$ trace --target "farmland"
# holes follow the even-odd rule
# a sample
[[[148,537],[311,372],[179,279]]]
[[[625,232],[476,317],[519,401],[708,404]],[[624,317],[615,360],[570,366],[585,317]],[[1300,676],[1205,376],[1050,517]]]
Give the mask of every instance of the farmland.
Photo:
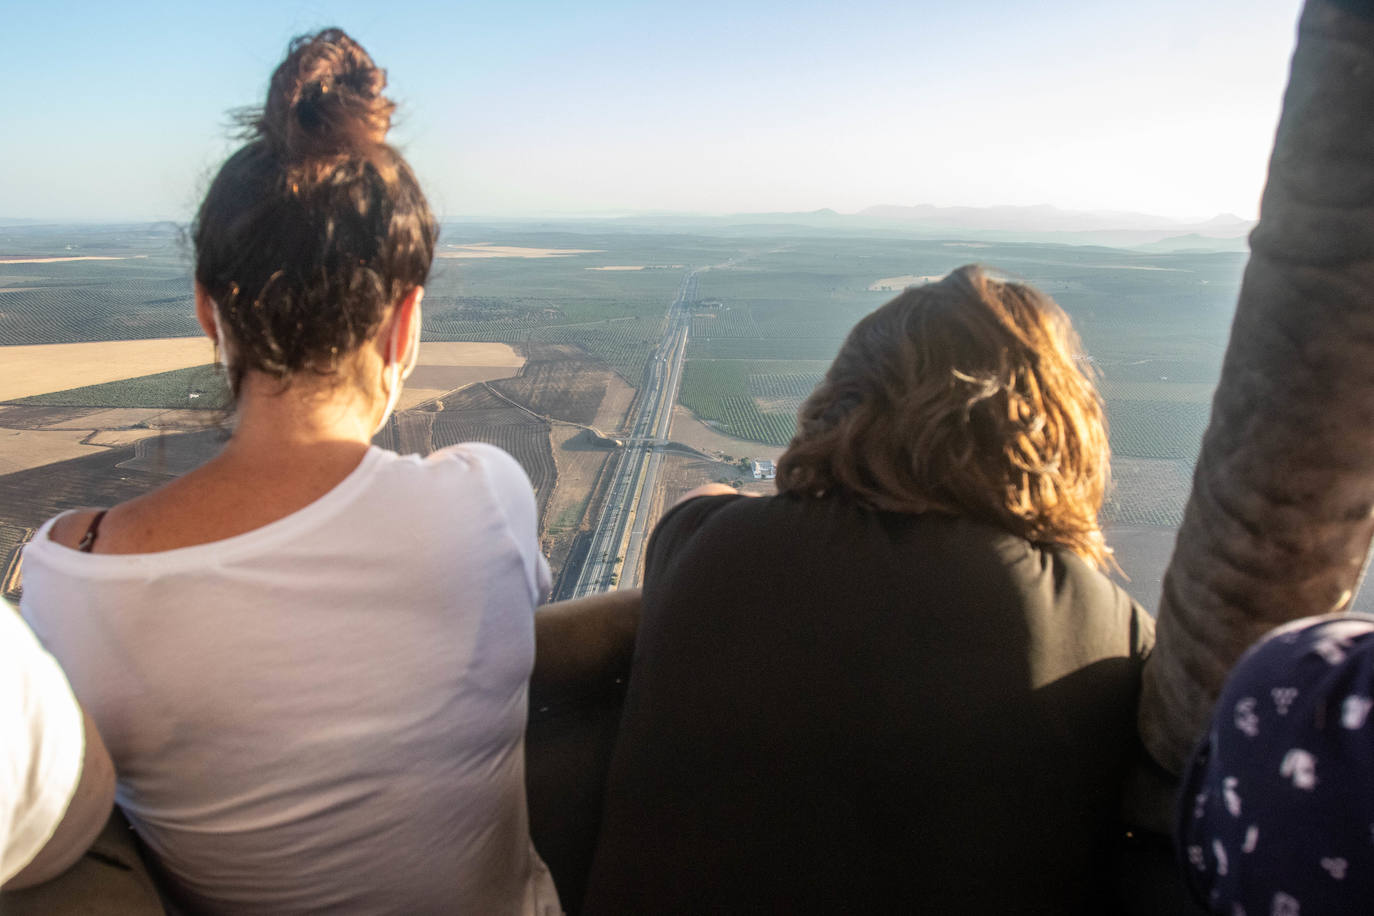
[[[683,269],[666,267],[635,270],[601,270],[595,268],[628,264],[689,264],[724,260],[734,253],[734,246],[705,239],[678,237],[647,239],[617,235],[553,233],[515,239],[525,248],[575,251],[567,256],[544,258],[491,258],[439,261],[431,277],[425,301],[425,340],[489,340],[518,344],[562,344],[578,347],[616,372],[630,385],[639,385],[649,353],[662,335],[665,306],[682,279]],[[457,253],[485,240],[485,232],[456,227],[444,241]]]
[[[775,456],[792,436],[797,408],[818,382],[854,321],[893,296],[900,281],[942,276],[972,256],[1053,295],[1074,320],[1108,403],[1115,482],[1103,516],[1143,548],[1130,554],[1155,565],[1179,518],[1217,375],[1245,255],[1236,253],[1161,253],[1034,243],[967,243],[959,240],[807,234],[761,229],[714,235],[616,230],[609,222],[546,229],[527,224],[446,226],[424,304],[424,346],[474,340],[507,345],[519,356],[449,365],[421,363],[394,424],[378,439],[405,451],[425,452],[465,438],[493,442],[516,454],[536,486],[547,547],[557,566],[600,507],[591,491],[610,454],[581,436],[579,423],[617,436],[665,326],[665,310],[688,270],[699,269],[679,401],[688,410],[672,428],[719,457]],[[220,402],[223,388],[206,354],[190,361],[83,379],[58,359],[49,367],[56,380],[11,396],[0,409],[0,434],[11,434],[10,451],[62,458],[0,476],[0,530],[25,530],[61,504],[106,501],[154,484],[209,447],[154,428],[166,422],[189,432],[185,415]],[[178,230],[168,226],[0,228],[0,254],[32,263],[0,263],[0,377],[6,346],[200,337],[191,312],[189,269]],[[673,486],[685,486],[712,462],[674,461]],[[94,256],[113,260],[47,260]]]
[[[0,345],[41,344],[201,336],[193,315],[189,266],[179,228],[166,224],[132,226],[0,228],[0,255],[33,257],[37,263],[0,262]],[[45,257],[94,257],[111,259],[44,262]]]
[[[222,409],[228,406],[229,397],[223,374],[217,365],[210,364],[135,377],[101,384],[61,390],[18,399],[15,403],[40,406],[178,408]]]
[[[529,358],[519,376],[493,383],[493,389],[537,414],[582,425],[593,425],[609,383],[601,366],[583,350],[571,345],[529,344],[525,348]]]
[[[819,381],[827,363],[814,361],[788,360],[688,359],[679,400],[700,417],[710,418],[713,427],[732,436],[771,445],[785,445],[794,434],[797,408]]]
[[[153,339],[9,346],[3,348],[4,359],[0,366],[0,403],[77,387],[83,387],[205,364],[213,359],[213,348],[202,335],[191,338]]]

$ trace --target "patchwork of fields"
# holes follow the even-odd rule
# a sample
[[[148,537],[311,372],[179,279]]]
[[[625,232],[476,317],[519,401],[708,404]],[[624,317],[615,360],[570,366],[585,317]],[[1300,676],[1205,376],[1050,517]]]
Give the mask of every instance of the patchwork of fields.
[[[924,239],[658,235],[603,231],[538,232],[451,225],[426,293],[422,358],[395,422],[381,437],[401,450],[422,452],[468,438],[493,442],[516,454],[536,485],[549,551],[560,564],[600,509],[595,491],[609,455],[579,430],[582,425],[617,435],[664,327],[665,311],[687,270],[700,268],[680,400],[703,425],[688,436],[686,414],[674,424],[689,440],[729,461],[677,461],[673,485],[687,487],[693,474],[730,478],[740,457],[775,456],[793,435],[796,413],[857,319],[894,295],[902,283],[942,276],[971,256],[966,243]],[[63,507],[128,497],[216,448],[210,427],[226,397],[212,354],[193,319],[188,267],[177,230],[167,227],[68,227],[0,231],[0,312],[0,546]],[[1219,368],[1244,259],[1241,254],[1153,253],[1058,245],[986,243],[973,252],[983,262],[1051,293],[1071,315],[1101,380],[1110,420],[1116,479],[1104,516],[1141,543],[1163,544],[1178,523]],[[121,362],[121,348],[146,348],[143,362]],[[1153,565],[1161,547],[1135,551]]]
[[[787,445],[795,431],[796,415],[801,403],[821,380],[828,363],[821,361],[787,360],[689,359],[686,365],[679,401],[700,417],[708,418],[713,428],[732,436],[769,445]]]
[[[0,253],[18,260],[0,261],[0,346],[189,337],[202,335],[194,318],[190,272],[179,230],[165,225],[125,227],[37,227],[30,229],[7,228],[0,233]]]
[[[213,361],[213,347],[204,336],[181,338],[128,340],[119,339],[94,343],[59,343],[32,345],[4,346],[4,360],[0,364],[0,402],[44,396],[60,390],[122,382],[127,379],[203,365]]]

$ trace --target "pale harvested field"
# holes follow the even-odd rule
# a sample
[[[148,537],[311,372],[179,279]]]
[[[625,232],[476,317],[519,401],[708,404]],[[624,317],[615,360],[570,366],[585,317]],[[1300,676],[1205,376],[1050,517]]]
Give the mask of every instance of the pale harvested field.
[[[213,417],[205,412],[140,408],[111,408],[82,410],[54,410],[62,418],[50,423],[39,422],[38,428],[0,427],[0,475],[43,466],[52,463],[85,456],[110,448],[124,447],[169,431],[200,431],[214,426]]]
[[[64,429],[20,430],[0,428],[0,476],[85,456],[115,448],[125,447],[166,434],[165,430],[143,428],[102,430],[80,429]]]
[[[486,243],[475,243],[470,245],[456,245],[438,253],[436,257],[448,259],[507,258],[542,258],[563,257],[576,254],[599,253],[601,249],[558,249],[509,246],[497,246]]]
[[[421,346],[416,368],[406,383],[397,405],[397,410],[407,410],[473,383],[513,377],[518,374],[527,361],[508,344],[495,342],[424,342]]]
[[[435,366],[418,366],[407,382],[398,401],[398,410],[408,410],[424,403],[475,383],[512,377],[519,373],[519,368],[502,366],[491,367]]]
[[[943,276],[931,276],[903,275],[895,277],[884,278],[874,281],[867,289],[871,291],[901,291],[914,284],[934,282],[941,280]]]
[[[42,288],[36,287],[0,287],[0,294],[6,293],[29,292]]]
[[[625,431],[627,424],[627,414],[635,395],[635,389],[614,373],[608,373],[607,389],[596,415],[593,425],[604,434],[611,435]]]
[[[200,365],[215,361],[211,341],[203,337],[180,338],[0,347],[0,401],[4,401]]]
[[[99,446],[83,444],[82,440],[91,434],[91,430],[21,430],[0,428],[0,476],[78,457],[82,457],[102,450]]]
[[[407,389],[411,387],[447,391],[455,390],[475,382],[506,378],[516,375],[520,371],[519,367],[507,366],[417,366],[406,384]]]
[[[397,402],[396,410],[401,411],[411,410],[420,405],[441,397],[453,389],[437,388],[425,388],[417,387],[407,384],[403,390]]]
[[[135,427],[145,427],[161,415],[170,412],[160,408],[98,408],[58,422],[43,424],[43,429],[84,429],[88,431],[99,429],[127,429]]]
[[[784,447],[766,445],[725,435],[701,422],[688,409],[676,404],[673,409],[673,418],[670,430],[670,438],[709,454],[726,455],[736,458],[766,458],[774,461],[785,451]]]
[[[103,429],[92,432],[87,440],[88,444],[103,447],[120,447],[132,445],[141,440],[151,437],[165,434],[165,430],[144,428],[133,429]]]
[[[555,485],[545,516],[544,549],[553,564],[560,569],[576,534],[586,527],[586,513],[592,489],[604,464],[613,453],[610,449],[593,448],[587,444],[588,437],[584,430],[572,425],[558,424],[551,428],[551,446],[557,470]]]
[[[603,464],[613,450],[589,445],[589,436],[582,428],[569,424],[558,424],[552,428],[551,443],[558,471],[555,492],[549,508],[550,528],[557,522],[575,527],[582,521],[580,514],[574,520],[568,513],[568,509],[582,509]]]
[[[495,342],[423,342],[421,346],[416,366],[513,367],[517,369],[524,366],[526,360],[510,344]]]
[[[213,347],[203,338],[0,347],[0,401],[213,362]],[[55,422],[38,421],[39,429],[0,428],[0,475],[90,454],[105,448],[127,446],[167,430],[199,431],[213,426],[221,414],[214,412],[149,408],[101,408],[55,411]],[[473,383],[515,376],[526,362],[509,344],[480,342],[435,342],[422,344],[417,367],[397,406],[404,410]]]

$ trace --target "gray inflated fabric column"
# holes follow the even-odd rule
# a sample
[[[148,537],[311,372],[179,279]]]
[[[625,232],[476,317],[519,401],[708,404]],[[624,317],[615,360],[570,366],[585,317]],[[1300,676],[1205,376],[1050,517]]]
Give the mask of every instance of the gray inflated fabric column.
[[[1165,577],[1155,653],[1146,667],[1140,719],[1141,735],[1156,761],[1177,774],[1198,739],[1224,679],[1241,652],[1266,630],[1292,618],[1347,609],[1364,569],[1374,522],[1374,1],[1309,2],[1304,10],[1266,188],[1222,373],[1182,527]]]

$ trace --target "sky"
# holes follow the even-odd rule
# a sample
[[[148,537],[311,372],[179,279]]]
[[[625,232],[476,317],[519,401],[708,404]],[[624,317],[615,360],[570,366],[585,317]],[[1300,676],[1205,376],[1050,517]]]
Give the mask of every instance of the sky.
[[[401,107],[390,139],[407,155],[441,218],[623,214],[644,211],[721,213],[859,209],[877,204],[963,206],[1052,204],[1066,209],[1138,211],[1182,218],[1256,214],[1294,39],[1299,0],[1163,0],[1150,4],[1070,0],[955,2],[748,2],[568,2],[302,3],[72,3],[8,0],[0,17],[0,84],[7,88],[0,138],[0,219],[189,221],[214,171],[234,146],[226,112],[259,103],[291,36],[334,24],[350,32],[389,73],[389,92]]]

